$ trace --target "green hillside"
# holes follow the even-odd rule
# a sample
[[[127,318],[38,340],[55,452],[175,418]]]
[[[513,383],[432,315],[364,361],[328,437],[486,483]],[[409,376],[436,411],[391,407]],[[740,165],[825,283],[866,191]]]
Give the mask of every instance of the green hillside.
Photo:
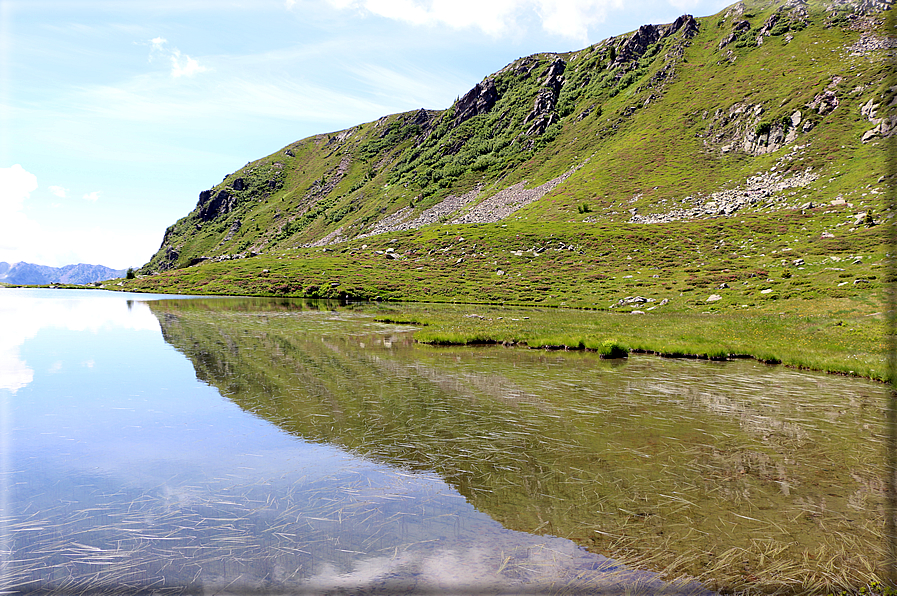
[[[779,299],[856,299],[869,305],[885,277],[885,221],[892,216],[884,202],[890,183],[886,148],[897,123],[897,83],[890,74],[894,43],[889,2],[741,2],[709,18],[684,16],[669,25],[649,25],[572,53],[535,55],[519,59],[486,78],[446,110],[421,110],[387,116],[346,130],[305,139],[247,165],[200,195],[196,209],[166,230],[161,248],[126,287],[146,291],[543,304],[605,308],[635,294],[670,300],[670,309],[761,307]]]

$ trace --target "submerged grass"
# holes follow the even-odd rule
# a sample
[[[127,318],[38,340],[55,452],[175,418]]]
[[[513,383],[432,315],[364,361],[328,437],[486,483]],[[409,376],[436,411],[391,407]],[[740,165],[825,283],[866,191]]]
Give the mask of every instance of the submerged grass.
[[[602,361],[592,353],[493,348],[432,347],[415,344],[400,327],[372,324],[373,317],[429,322],[418,334],[455,324],[460,338],[511,337],[528,346],[632,347],[629,339],[643,331],[646,317],[566,310],[400,304],[331,306],[315,314],[253,317],[249,312],[203,313],[201,299],[177,304],[153,303],[168,340],[192,359],[201,379],[227,390],[227,395],[242,407],[310,440],[330,442],[388,463],[439,474],[476,507],[511,529],[565,537],[618,561],[684,581],[695,578],[725,593],[780,594],[854,593],[881,579],[883,534],[879,387],[869,383],[741,362],[718,363],[659,360],[642,356],[622,362]],[[752,319],[718,316],[710,340],[736,340]],[[766,338],[789,330],[775,316],[755,322]],[[647,328],[672,338],[681,328]],[[853,320],[843,317],[835,330],[852,329]],[[696,348],[695,338],[686,336],[679,348]],[[589,328],[589,341],[569,329]],[[819,318],[802,322],[828,329]],[[678,350],[670,339],[664,349]]]
[[[700,313],[674,313],[652,316],[561,309],[415,304],[381,304],[360,309],[372,308],[382,318],[413,321],[426,320],[427,326],[414,331],[416,341],[438,345],[489,343],[516,344],[537,348],[597,351],[605,357],[623,357],[627,351],[645,352],[668,357],[688,357],[710,359],[749,357],[767,363],[882,380],[886,378],[884,323],[881,314],[860,315],[854,312],[854,305],[847,300],[827,303],[833,312],[812,314],[761,314],[735,311],[708,315]]]

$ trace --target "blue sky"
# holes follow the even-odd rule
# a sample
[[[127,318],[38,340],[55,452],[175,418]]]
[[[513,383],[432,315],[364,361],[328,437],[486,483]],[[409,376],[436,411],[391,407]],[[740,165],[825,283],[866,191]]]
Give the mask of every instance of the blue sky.
[[[119,268],[143,265],[158,248],[165,228],[195,207],[198,193],[247,163],[310,135],[343,129],[387,114],[419,108],[443,109],[483,78],[521,56],[542,52],[575,50],[648,23],[667,23],[684,13],[705,16],[725,8],[729,0],[255,0],[0,0],[0,262],[25,261],[54,266],[83,262]]]

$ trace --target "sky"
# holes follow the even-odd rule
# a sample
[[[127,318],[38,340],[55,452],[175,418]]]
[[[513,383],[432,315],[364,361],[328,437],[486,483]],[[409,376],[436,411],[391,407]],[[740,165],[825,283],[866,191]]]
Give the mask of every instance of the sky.
[[[443,110],[482,79],[520,57],[536,53],[573,51],[649,23],[670,23],[680,15],[711,16],[733,2],[725,0],[0,0],[0,261],[60,266],[78,263],[99,264],[114,268],[139,267],[159,248],[165,228],[194,209],[200,192],[220,182],[226,175],[301,138],[344,129],[388,114],[422,108]]]

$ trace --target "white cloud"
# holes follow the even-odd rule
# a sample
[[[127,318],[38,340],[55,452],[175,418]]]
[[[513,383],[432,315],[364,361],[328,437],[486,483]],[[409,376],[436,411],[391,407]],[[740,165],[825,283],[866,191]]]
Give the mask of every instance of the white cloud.
[[[67,195],[67,191],[64,187],[58,186],[53,185],[48,187],[48,190],[54,195],[61,198],[65,198]]]
[[[184,76],[188,77],[207,70],[207,68],[201,65],[194,59],[186,55],[182,56],[180,52],[175,50],[170,58],[172,65],[171,75],[176,78]]]
[[[94,191],[89,193],[88,193],[83,196],[83,199],[88,201],[95,202],[99,199],[99,193],[98,191]]]
[[[584,41],[588,40],[588,29],[605,21],[608,8],[623,8],[622,0],[539,0],[539,6],[538,11],[542,17],[542,26],[547,32],[566,37]]]
[[[186,54],[182,54],[178,48],[167,49],[166,45],[168,40],[160,36],[150,40],[151,49],[149,58],[151,62],[156,55],[161,55],[168,58],[171,65],[171,69],[170,73],[173,78],[187,77],[191,77],[199,73],[207,71],[207,67],[200,65],[198,61]]]
[[[36,176],[28,172],[18,163],[8,168],[0,168],[0,215],[7,216],[20,212],[25,201],[38,186]],[[5,217],[0,217],[5,221],[10,221]]]
[[[443,24],[455,28],[477,28],[494,37],[500,37],[512,32],[520,32],[522,18],[535,16],[541,23],[542,29],[551,34],[578,40],[587,40],[589,28],[605,21],[608,8],[623,9],[623,0],[493,0],[486,2],[479,0],[327,0],[336,9],[352,9],[417,25],[434,25]]]
[[[30,193],[37,189],[38,185],[36,176],[27,172],[21,165],[17,164],[9,168],[0,168],[0,226],[0,260],[6,260],[10,262],[16,262],[21,259],[21,247],[33,242],[38,227],[34,222],[27,218],[23,210],[25,201],[30,197]]]

